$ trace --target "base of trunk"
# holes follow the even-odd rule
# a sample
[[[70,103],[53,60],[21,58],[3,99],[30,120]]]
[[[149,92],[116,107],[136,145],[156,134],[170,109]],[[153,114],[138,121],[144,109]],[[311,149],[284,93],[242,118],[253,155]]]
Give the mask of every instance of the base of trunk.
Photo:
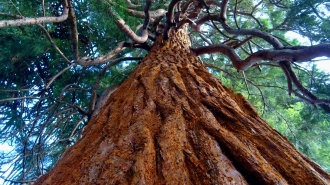
[[[50,172],[39,179],[35,184],[176,184],[311,184],[330,184],[330,176],[317,165],[296,150],[290,142],[267,124],[241,95],[234,93],[225,87],[205,69],[197,57],[190,53],[185,34],[180,32],[170,34],[170,40],[165,42],[158,41],[148,55],[141,63],[135,71],[113,94],[97,116],[92,119],[86,127],[82,138],[64,154],[61,160]]]

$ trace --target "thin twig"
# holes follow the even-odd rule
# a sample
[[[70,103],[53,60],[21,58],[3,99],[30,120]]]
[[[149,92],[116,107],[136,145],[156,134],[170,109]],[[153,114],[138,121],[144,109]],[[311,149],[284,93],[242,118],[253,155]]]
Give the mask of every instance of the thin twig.
[[[52,84],[55,79],[61,75],[66,71],[75,65],[77,64],[73,63],[67,67],[51,78],[47,85],[46,85],[45,89],[48,89],[51,84]]]
[[[52,39],[49,33],[46,29],[45,27],[40,24],[37,24],[37,26],[39,26],[45,33],[48,39],[51,43],[51,44],[58,53],[62,56],[64,60],[70,64],[73,64],[63,53],[57,46],[53,40]]]

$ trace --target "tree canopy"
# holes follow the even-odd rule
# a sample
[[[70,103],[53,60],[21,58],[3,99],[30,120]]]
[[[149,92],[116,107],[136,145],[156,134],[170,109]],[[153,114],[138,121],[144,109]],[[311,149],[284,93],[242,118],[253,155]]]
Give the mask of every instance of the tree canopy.
[[[0,72],[0,143],[11,146],[10,151],[1,151],[1,168],[0,177],[7,183],[31,182],[52,168],[60,158],[62,153],[80,137],[84,127],[96,109],[97,100],[105,89],[119,84],[126,79],[148,52],[154,40],[161,34],[166,39],[166,30],[170,27],[180,27],[188,24],[192,50],[199,56],[209,71],[228,87],[245,96],[257,109],[264,119],[285,136],[302,152],[314,160],[326,170],[330,172],[330,140],[328,136],[330,132],[330,93],[329,73],[317,67],[317,57],[330,56],[330,1],[284,0],[234,0],[230,1],[196,0],[181,1],[177,0],[115,0],[61,0],[57,1],[45,0],[0,0]],[[288,31],[297,33],[309,39],[309,43],[303,45],[300,40],[289,37]]]

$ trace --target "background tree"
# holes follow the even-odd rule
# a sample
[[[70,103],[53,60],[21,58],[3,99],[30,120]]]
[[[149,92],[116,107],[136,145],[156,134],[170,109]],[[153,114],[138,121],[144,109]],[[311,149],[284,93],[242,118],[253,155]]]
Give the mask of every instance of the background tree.
[[[329,2],[325,1],[236,1],[181,1],[155,1],[147,7],[145,1],[132,2],[128,1],[46,1],[2,1],[1,8],[0,37],[5,42],[1,42],[1,114],[1,141],[15,147],[11,152],[3,153],[1,164],[10,170],[3,169],[2,176],[7,182],[21,182],[33,180],[50,169],[58,160],[62,153],[80,137],[82,129],[95,112],[97,106],[95,102],[106,88],[113,87],[124,80],[134,70],[138,63],[148,52],[152,43],[158,34],[164,34],[166,39],[166,30],[173,26],[180,27],[184,22],[190,25],[190,39],[197,55],[207,53],[200,56],[206,67],[227,86],[244,95],[253,103],[268,122],[289,138],[299,150],[307,154],[329,171],[329,125],[328,74],[312,66],[299,66],[300,62],[311,62],[316,56],[329,56],[329,23],[328,18]],[[299,46],[299,41],[284,37],[287,31],[294,31],[308,37],[313,47]],[[142,30],[142,36],[138,36],[128,30],[128,26]],[[169,12],[174,8],[175,12],[172,20]],[[149,17],[144,13],[150,8]],[[36,19],[26,19],[26,17],[40,17]],[[187,11],[187,15],[176,13]],[[316,105],[318,109],[305,103]],[[288,97],[287,93],[295,95]],[[30,26],[22,25],[35,24]]]

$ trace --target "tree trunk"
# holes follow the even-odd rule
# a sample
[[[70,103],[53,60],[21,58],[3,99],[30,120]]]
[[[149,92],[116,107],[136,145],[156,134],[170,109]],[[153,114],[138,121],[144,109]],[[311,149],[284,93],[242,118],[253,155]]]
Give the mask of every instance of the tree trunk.
[[[35,184],[134,184],[246,184],[307,184],[311,185],[330,184],[330,176],[316,164],[295,149],[293,145],[265,122],[242,96],[225,87],[214,77],[209,73],[198,58],[189,49],[189,40],[184,30],[170,31],[168,41],[157,40],[149,53],[130,77],[112,94],[103,108],[87,125],[81,138],[63,156],[55,167],[48,173],[40,178]]]

